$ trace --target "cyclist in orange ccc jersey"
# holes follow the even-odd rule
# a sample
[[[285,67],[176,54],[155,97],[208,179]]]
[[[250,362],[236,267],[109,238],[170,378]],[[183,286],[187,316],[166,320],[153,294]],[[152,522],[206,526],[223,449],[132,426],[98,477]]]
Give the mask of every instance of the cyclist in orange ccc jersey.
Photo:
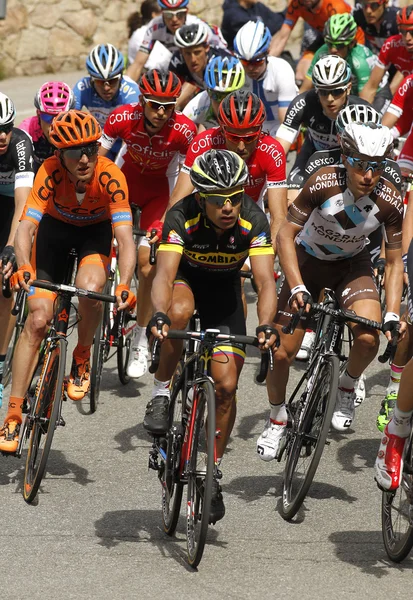
[[[53,314],[54,295],[50,292],[30,287],[30,281],[36,278],[60,283],[64,280],[68,253],[73,247],[77,250],[79,261],[76,282],[76,286],[99,292],[103,290],[107,277],[113,234],[118,242],[120,282],[115,292],[120,309],[132,308],[136,300],[129,288],[135,265],[135,246],[132,234],[132,218],[129,206],[126,180],[119,168],[109,159],[98,156],[101,127],[92,115],[80,111],[73,110],[60,114],[53,120],[50,137],[57,149],[54,156],[47,159],[39,169],[33,189],[28,199],[16,234],[15,247],[18,269],[14,279],[28,291],[29,314],[18,344],[13,362],[12,389],[4,425],[0,430],[0,451],[10,453],[16,452],[22,415],[22,404],[37,360],[39,348]],[[101,303],[79,298],[78,343],[73,354],[73,361],[67,389],[68,396],[74,400],[81,400],[89,389],[90,348],[101,317]],[[120,296],[124,290],[129,293],[126,302],[122,303]],[[30,272],[29,284],[24,283],[24,272]]]

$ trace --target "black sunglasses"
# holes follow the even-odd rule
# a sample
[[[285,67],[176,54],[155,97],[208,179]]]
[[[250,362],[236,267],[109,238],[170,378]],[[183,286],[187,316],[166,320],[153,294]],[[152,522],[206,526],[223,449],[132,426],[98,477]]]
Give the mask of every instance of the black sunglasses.
[[[79,161],[84,154],[89,158],[97,155],[99,149],[99,145],[95,143],[87,145],[75,147],[62,150],[64,154],[68,159],[73,159]]]
[[[1,125],[0,126],[0,133],[4,133],[7,134],[11,132],[14,126],[14,123],[9,124]]]
[[[328,89],[324,89],[316,88],[317,93],[321,96],[323,97],[327,97],[331,94],[333,98],[337,98],[344,94],[347,89],[348,88],[338,88],[330,90]]]

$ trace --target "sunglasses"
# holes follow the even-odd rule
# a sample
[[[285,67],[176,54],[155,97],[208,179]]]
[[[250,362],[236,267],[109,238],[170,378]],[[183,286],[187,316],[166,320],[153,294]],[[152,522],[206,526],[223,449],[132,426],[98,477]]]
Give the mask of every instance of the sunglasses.
[[[9,134],[12,130],[14,126],[14,123],[9,123],[11,124],[0,125],[0,134],[2,133]]]
[[[337,88],[332,90],[316,88],[316,90],[319,95],[323,97],[327,97],[332,94],[333,98],[337,98],[344,94],[347,90],[347,88]]]
[[[352,42],[346,43],[338,43],[326,40],[326,43],[329,49],[334,48],[338,50],[340,50],[346,47],[348,47],[349,43],[351,43]]]
[[[166,111],[174,109],[176,105],[176,101],[168,102],[162,102],[143,98],[146,105],[150,108],[158,112],[162,109],[166,112]]]
[[[377,9],[385,3],[383,2],[362,2],[362,8],[370,8],[370,10],[374,11],[379,10]]]
[[[200,197],[204,199],[215,206],[219,208],[223,208],[228,201],[232,206],[236,206],[240,204],[244,197],[244,188],[242,190],[228,194],[209,194],[199,193]]]
[[[108,85],[111,87],[115,86],[118,83],[122,76],[122,74],[119,74],[112,78],[108,79],[101,79],[93,77],[91,78],[93,83],[96,84],[103,86]]]
[[[382,171],[386,166],[388,160],[376,161],[370,161],[348,156],[347,155],[346,159],[350,165],[358,170],[366,172],[369,170],[376,171]]]
[[[246,144],[250,144],[257,140],[261,134],[261,127],[258,131],[254,132],[241,134],[237,134],[229,132],[224,128],[224,135],[227,140],[237,144],[242,141]]]
[[[70,148],[63,150],[64,156],[70,159],[74,159],[75,160],[80,161],[83,155],[85,155],[89,158],[97,155],[99,148],[99,144],[94,143],[87,145]]]
[[[178,18],[182,19],[187,13],[187,9],[180,9],[178,10],[163,10],[162,12],[163,16],[169,19],[171,19],[175,16]]]
[[[240,61],[242,65],[247,67],[250,66],[262,66],[265,62],[266,64],[266,57],[257,59],[253,60],[250,60],[240,59]]]
[[[51,124],[53,120],[56,115],[52,115],[42,112],[40,112],[39,115],[40,119],[46,123],[49,124]]]

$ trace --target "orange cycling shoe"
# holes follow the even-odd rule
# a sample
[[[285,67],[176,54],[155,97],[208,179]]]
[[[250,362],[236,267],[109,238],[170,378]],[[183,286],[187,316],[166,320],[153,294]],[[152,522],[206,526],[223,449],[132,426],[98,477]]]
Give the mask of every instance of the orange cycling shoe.
[[[85,359],[73,356],[71,371],[67,385],[67,396],[74,401],[78,401],[82,400],[89,390],[90,384],[90,363],[89,359]]]
[[[11,420],[4,423],[0,430],[0,452],[11,453],[15,453],[17,450],[19,442],[19,434],[21,423],[16,420]]]

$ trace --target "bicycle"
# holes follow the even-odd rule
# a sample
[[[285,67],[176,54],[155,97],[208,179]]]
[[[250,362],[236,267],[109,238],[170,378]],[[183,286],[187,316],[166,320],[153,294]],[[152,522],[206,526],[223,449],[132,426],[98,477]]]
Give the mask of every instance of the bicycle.
[[[342,351],[344,329],[348,322],[359,324],[382,331],[382,324],[356,315],[353,311],[341,310],[333,291],[326,288],[324,298],[321,303],[313,303],[310,313],[314,315],[316,322],[316,342],[305,371],[290,397],[287,404],[288,419],[285,438],[283,438],[277,458],[279,462],[285,454],[285,462],[282,499],[280,507],[281,516],[286,520],[292,520],[297,513],[306,497],[318,467],[327,439],[334,410],[341,366],[348,360]],[[304,309],[300,309],[292,318],[289,324],[282,329],[284,333],[293,333],[303,314]],[[384,354],[378,358],[380,362],[386,362],[395,350],[396,338],[388,346]]]
[[[65,422],[62,416],[62,403],[65,398],[64,388],[67,348],[67,335],[69,327],[74,327],[76,323],[70,325],[69,322],[73,296],[84,297],[105,302],[116,302],[113,296],[82,289],[69,284],[58,284],[34,280],[32,286],[48,290],[56,293],[57,297],[55,301],[53,321],[48,333],[45,346],[42,370],[33,397],[29,396],[27,413],[21,427],[19,445],[16,454],[17,458],[21,456],[24,443],[28,441],[28,449],[25,467],[23,490],[23,496],[26,503],[31,503],[35,498],[44,475],[55,430],[59,426],[64,426]]]
[[[169,424],[166,436],[154,437],[153,445],[149,456],[149,468],[156,470],[162,486],[162,515],[164,531],[170,536],[174,534],[179,518],[184,484],[187,488],[186,519],[186,533],[188,564],[195,569],[201,561],[206,541],[209,522],[213,481],[219,479],[221,475],[217,467],[216,444],[215,396],[214,383],[210,375],[210,367],[214,347],[220,343],[245,344],[258,346],[257,338],[243,335],[223,334],[217,329],[209,329],[205,331],[184,331],[168,330],[168,339],[187,340],[188,346],[184,351],[171,383],[171,394],[169,406]],[[261,366],[258,378],[261,382],[265,379],[269,363],[272,364],[272,355],[270,351],[261,355]],[[156,372],[159,362],[158,343],[156,339],[152,351],[151,372]]]

